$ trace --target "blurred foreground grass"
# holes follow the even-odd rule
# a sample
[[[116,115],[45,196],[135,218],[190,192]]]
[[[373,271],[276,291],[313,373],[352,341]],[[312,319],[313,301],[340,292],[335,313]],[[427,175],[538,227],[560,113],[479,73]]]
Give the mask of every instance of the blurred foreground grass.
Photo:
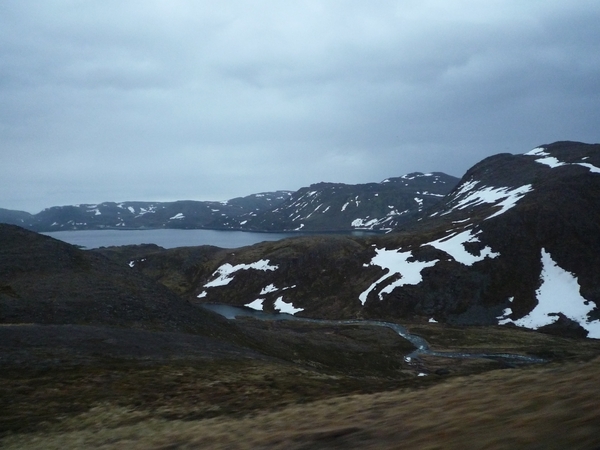
[[[600,446],[600,388],[600,357],[588,362],[557,364],[488,372],[473,376],[451,378],[428,388],[336,397],[301,405],[291,405],[275,411],[261,412],[242,417],[221,417],[199,420],[173,420],[140,417],[135,410],[114,406],[99,406],[65,421],[59,430],[43,433],[8,436],[1,443],[3,448],[62,449],[87,448],[176,449],[257,449],[371,448],[510,449],[592,449]]]
[[[451,327],[435,324],[414,324],[407,327],[428,339],[435,349],[505,352],[544,356],[552,363],[514,368],[500,362],[483,359],[452,359],[427,356],[407,365],[402,357],[412,349],[390,330],[360,326],[338,327],[296,323],[248,321],[243,325],[260,357],[161,360],[108,358],[101,356],[43,367],[50,359],[42,354],[36,356],[41,363],[34,367],[6,366],[0,372],[0,448],[62,449],[96,448],[171,449],[271,448],[292,449],[346,448],[468,448],[587,449],[600,448],[600,341],[561,338],[524,330],[499,327]]]

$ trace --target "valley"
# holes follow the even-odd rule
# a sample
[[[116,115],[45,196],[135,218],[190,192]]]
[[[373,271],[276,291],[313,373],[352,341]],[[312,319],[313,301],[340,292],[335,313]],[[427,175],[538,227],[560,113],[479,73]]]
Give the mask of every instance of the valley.
[[[524,448],[590,449],[600,446],[598,377],[600,354],[600,145],[558,141],[518,155],[500,154],[479,162],[432,204],[419,203],[410,220],[398,223],[379,215],[376,228],[390,232],[365,236],[314,234],[230,249],[204,245],[165,249],[156,245],[130,245],[84,250],[13,224],[0,224],[0,445],[4,448],[212,448]],[[351,188],[325,184],[280,198],[280,220],[238,215],[250,227],[291,229],[328,207],[319,205],[319,193],[328,192],[339,213],[349,209],[348,192],[336,197],[331,193]],[[442,175],[422,174],[373,185],[379,189],[392,183],[441,181]],[[244,312],[243,317],[223,316],[209,309],[211,303]],[[376,216],[362,216],[361,228]],[[371,201],[384,194],[372,190]]]

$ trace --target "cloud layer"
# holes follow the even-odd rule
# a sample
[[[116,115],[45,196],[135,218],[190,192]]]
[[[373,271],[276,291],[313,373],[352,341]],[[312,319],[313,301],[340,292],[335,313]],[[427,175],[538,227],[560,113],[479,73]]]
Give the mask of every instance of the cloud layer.
[[[599,142],[600,104],[599,2],[595,1],[409,1],[230,1],[157,0],[151,1],[7,0],[0,3],[0,207],[36,212],[47,206],[101,201],[201,199],[220,200],[267,190],[294,189],[320,180],[353,183],[376,181],[414,171],[441,171],[458,176],[484,157],[501,152],[521,153],[541,144],[563,139]]]

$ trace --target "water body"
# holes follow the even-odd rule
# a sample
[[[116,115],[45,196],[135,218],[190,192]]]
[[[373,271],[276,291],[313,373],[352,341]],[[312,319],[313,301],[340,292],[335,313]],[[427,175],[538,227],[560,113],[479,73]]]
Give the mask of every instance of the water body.
[[[416,347],[416,350],[404,357],[408,363],[422,355],[427,355],[439,357],[469,359],[478,358],[491,359],[504,362],[511,365],[542,363],[547,361],[543,359],[516,354],[498,353],[445,352],[432,351],[429,344],[423,337],[409,333],[407,329],[401,325],[389,322],[374,320],[332,320],[303,318],[284,313],[278,313],[274,314],[261,311],[257,311],[246,307],[237,307],[229,305],[219,304],[201,304],[203,308],[208,309],[221,315],[228,319],[234,319],[238,317],[251,317],[262,320],[290,320],[331,325],[359,325],[378,326],[390,328],[403,338],[407,340]]]
[[[169,248],[204,245],[211,245],[223,248],[237,248],[247,246],[266,241],[275,241],[294,236],[309,235],[315,235],[319,233],[283,233],[232,231],[197,229],[186,230],[180,229],[149,229],[141,230],[80,230],[48,232],[41,233],[59,240],[88,249],[111,246],[147,244],[155,244],[165,248]],[[354,231],[342,234],[356,236],[374,235],[382,233],[367,231]],[[326,234],[337,234],[335,233],[322,233]]]
[[[246,246],[265,241],[274,241],[297,235],[290,233],[262,233],[235,231],[163,229],[150,229],[146,230],[82,230],[49,232],[41,233],[59,240],[88,249],[111,246],[146,244],[155,244],[165,248],[206,245],[212,245],[224,248],[236,248]]]

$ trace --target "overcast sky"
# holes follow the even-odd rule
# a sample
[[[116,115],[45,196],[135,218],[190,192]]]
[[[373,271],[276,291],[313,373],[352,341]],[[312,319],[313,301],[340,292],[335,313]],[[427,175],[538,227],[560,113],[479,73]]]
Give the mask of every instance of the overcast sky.
[[[188,0],[1,0],[0,11],[0,207],[35,212],[53,205],[133,200],[222,200],[269,190],[293,190],[320,181],[359,183],[377,181],[415,171],[441,171],[458,177],[484,157],[501,152],[523,153],[538,145],[559,140],[600,142],[600,1],[596,0],[405,0],[242,1]]]

